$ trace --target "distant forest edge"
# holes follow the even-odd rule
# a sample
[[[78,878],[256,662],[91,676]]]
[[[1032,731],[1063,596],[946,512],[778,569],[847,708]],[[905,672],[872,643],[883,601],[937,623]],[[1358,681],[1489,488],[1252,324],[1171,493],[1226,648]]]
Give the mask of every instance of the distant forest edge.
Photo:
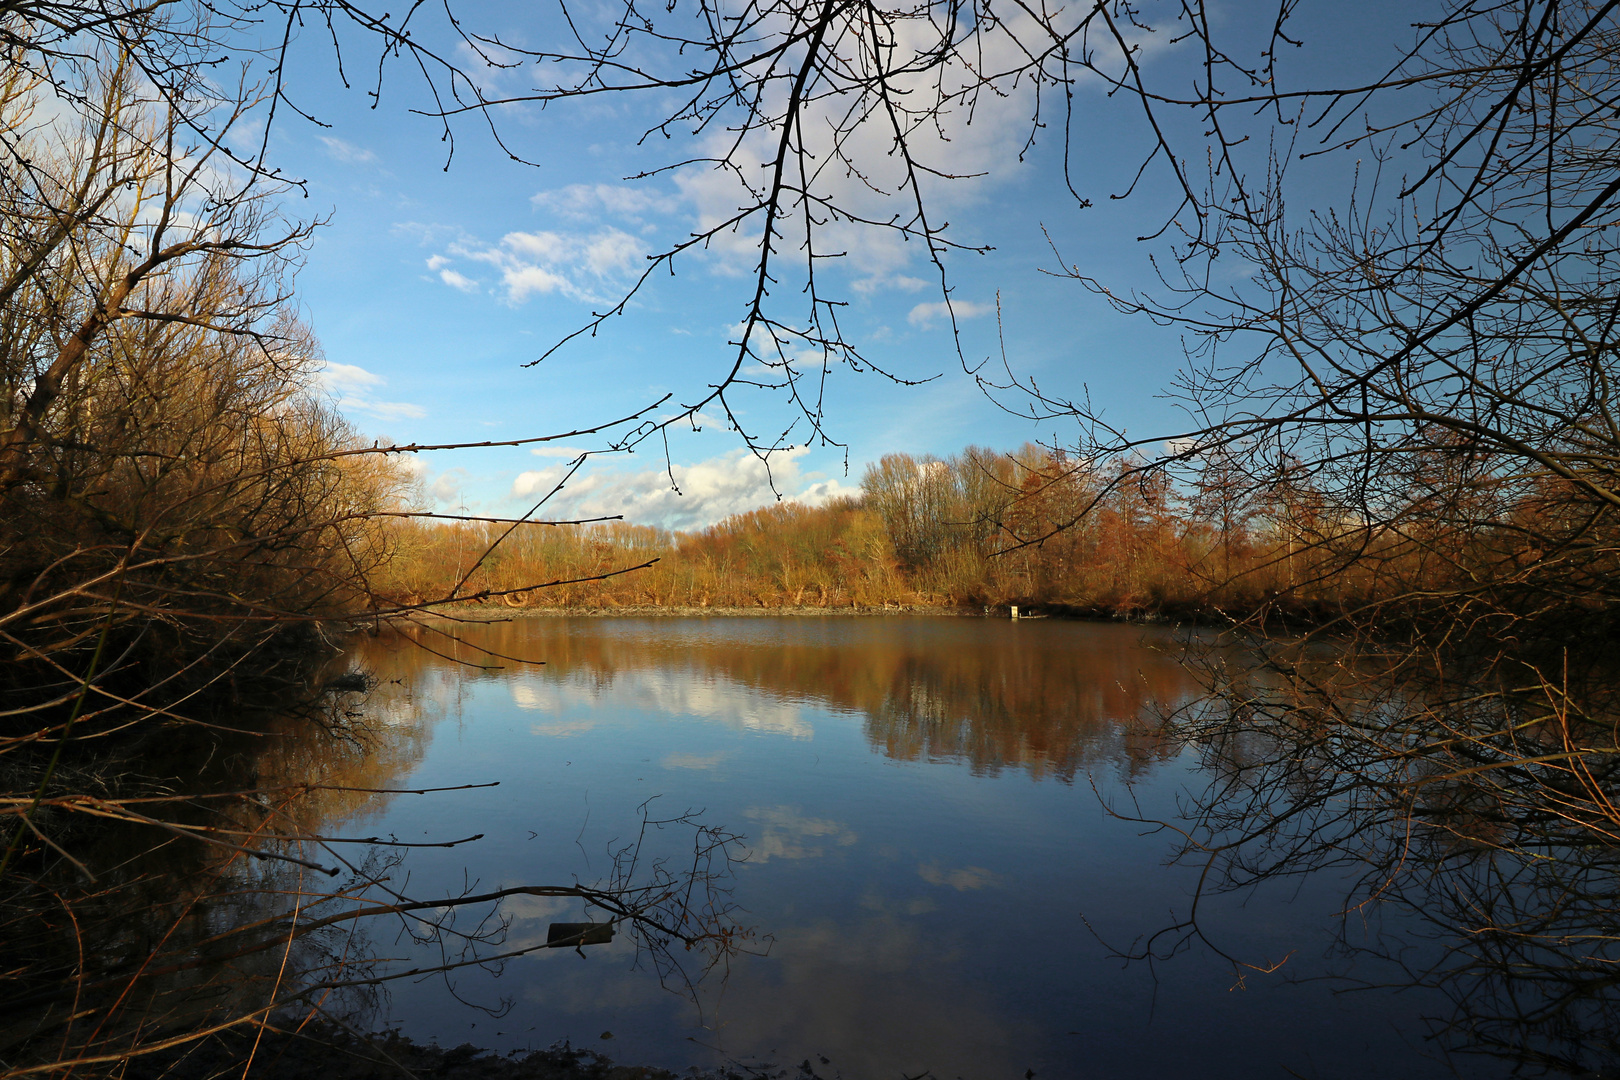
[[[1229,457],[1208,454],[1177,478],[1127,462],[1101,473],[1059,450],[1030,444],[1007,454],[973,446],[946,460],[893,453],[865,470],[862,495],[813,506],[787,501],[730,517],[704,530],[684,533],[622,522],[564,525],[399,520],[388,528],[392,556],[374,575],[378,608],[412,607],[462,599],[519,609],[726,608],[861,610],[891,607],[1003,608],[1014,604],[1084,615],[1245,617],[1258,612],[1317,620],[1380,598],[1417,575],[1433,584],[1512,556],[1483,536],[1427,536],[1423,544],[1369,530],[1355,514],[1334,510],[1320,494],[1291,476],[1264,479],[1248,475]]]

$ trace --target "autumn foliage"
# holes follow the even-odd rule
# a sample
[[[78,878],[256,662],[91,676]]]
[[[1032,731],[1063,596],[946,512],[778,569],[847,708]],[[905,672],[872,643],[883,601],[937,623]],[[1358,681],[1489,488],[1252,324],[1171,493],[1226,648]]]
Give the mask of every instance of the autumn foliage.
[[[1184,481],[1122,463],[1100,473],[1060,451],[1029,445],[1010,454],[973,447],[945,460],[892,453],[865,471],[862,497],[813,506],[783,501],[687,534],[618,522],[579,526],[521,524],[507,536],[505,524],[464,522],[446,526],[405,519],[391,531],[397,556],[375,579],[380,598],[409,607],[455,596],[516,609],[783,608],[859,610],[922,606],[977,610],[1017,604],[1083,614],[1182,615],[1249,612],[1266,603],[1283,612],[1315,616],[1364,599],[1376,582],[1371,555],[1344,565],[1330,540],[1358,533],[1343,516],[1328,514],[1300,484],[1258,483],[1224,458],[1205,463]]]

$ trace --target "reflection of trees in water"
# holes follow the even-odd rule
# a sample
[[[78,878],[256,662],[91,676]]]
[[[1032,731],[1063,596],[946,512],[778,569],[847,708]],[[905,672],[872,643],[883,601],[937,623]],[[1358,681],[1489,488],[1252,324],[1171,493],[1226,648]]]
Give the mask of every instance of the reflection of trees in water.
[[[1240,891],[1264,882],[1324,872],[1353,875],[1342,949],[1386,960],[1388,981],[1435,988],[1453,1004],[1453,1013],[1431,1019],[1446,1044],[1554,1066],[1614,1059],[1620,1022],[1615,1005],[1620,956],[1613,929],[1620,921],[1616,850],[1601,828],[1602,754],[1589,758],[1584,775],[1557,762],[1569,745],[1599,746],[1602,730],[1500,693],[1481,696],[1477,679],[1415,693],[1411,681],[1368,679],[1369,664],[1323,649],[1302,663],[1280,654],[1267,666],[1240,652],[1210,650],[1201,676],[1181,666],[1177,654],[1144,650],[1139,632],[1123,627],[1038,627],[1035,635],[909,635],[902,620],[857,623],[849,636],[796,621],[790,634],[747,628],[694,632],[678,623],[546,619],[460,632],[497,653],[548,661],[544,676],[606,691],[634,672],[677,664],[701,679],[722,678],[765,694],[861,713],[872,747],[899,760],[958,759],[985,773],[1011,767],[1063,780],[1099,762],[1116,763],[1133,772],[1190,744],[1198,747],[1206,767],[1183,856],[1212,864],[1207,888]],[[1167,955],[1200,935],[1195,915],[1150,941],[1142,954]],[[1365,915],[1384,931],[1370,941],[1356,931]],[[1159,706],[1181,707],[1172,723],[1159,723]],[[413,653],[411,663],[441,667],[444,662]],[[1403,913],[1379,921],[1380,903]],[[1076,632],[1043,641],[1048,629]]]
[[[406,894],[411,846],[454,847],[461,838],[426,837],[421,845],[368,837],[359,825],[382,797],[433,794],[398,790],[398,782],[420,760],[430,728],[450,700],[458,680],[429,675],[325,696],[323,706],[244,732],[178,730],[164,750],[161,777],[136,772],[158,759],[129,758],[104,796],[47,797],[35,819],[52,840],[15,863],[0,895],[0,1077],[116,1073],[129,1058],[264,1024],[299,1026],[318,1014],[368,1021],[381,989],[393,980],[497,964],[547,943],[509,938],[501,903],[516,898],[570,898],[630,932],[664,978],[691,980],[749,942],[731,921],[727,879],[734,836],[686,817],[660,822],[644,817],[641,833],[612,854],[610,871],[596,885],[526,886],[425,897]],[[674,945],[695,946],[696,962],[674,963]]]
[[[1582,688],[1576,676],[1545,683],[1528,667],[1497,664],[1473,671],[1462,658],[1441,677],[1414,678],[1405,658],[1350,645],[1333,660],[1289,657],[1273,646],[1267,663],[1247,669],[1211,666],[1215,697],[1183,712],[1175,729],[1203,749],[1208,785],[1192,804],[1182,859],[1210,867],[1204,889],[1242,891],[1266,882],[1330,870],[1350,874],[1342,950],[1357,961],[1358,982],[1430,988],[1449,1003],[1449,1011],[1427,1017],[1436,1041],[1450,1050],[1496,1056],[1534,1071],[1569,1072],[1620,1067],[1620,812],[1620,763],[1607,680]],[[1131,952],[1138,957],[1163,956],[1202,936],[1196,910]],[[1364,918],[1379,932],[1361,933]]]
[[[712,632],[679,620],[611,620],[546,618],[458,629],[464,657],[482,657],[473,644],[496,654],[546,662],[539,675],[607,692],[618,676],[649,670],[685,669],[701,680],[719,677],[763,694],[863,715],[871,746],[900,760],[946,759],[966,761],[980,774],[1011,768],[1067,780],[1094,763],[1116,762],[1133,772],[1174,753],[1174,744],[1129,723],[1145,713],[1177,706],[1198,692],[1199,684],[1177,660],[1180,647],[1168,633],[1155,638],[1166,651],[1146,649],[1140,627],[1052,624],[1025,626],[1025,633],[1001,634],[976,621],[927,619],[793,620],[785,634],[775,620],[739,620]],[[448,660],[412,652],[406,662],[426,668],[444,667]]]
[[[1413,983],[1438,987],[1452,1005],[1452,1015],[1436,1018],[1443,1038],[1455,1045],[1556,1071],[1613,1070],[1620,1060],[1620,947],[1615,928],[1620,925],[1620,859],[1615,851],[1571,850],[1530,856],[1493,851],[1446,859],[1437,870],[1399,888],[1398,899],[1423,919],[1426,935],[1439,949],[1441,958],[1424,967],[1403,966]]]
[[[1103,762],[1117,763],[1133,774],[1176,753],[1176,745],[1131,722],[1158,706],[1180,704],[1195,688],[1185,671],[1166,658],[1145,656],[1140,648],[1067,656],[1046,652],[1034,655],[1013,650],[961,649],[942,655],[931,652],[900,656],[890,669],[888,692],[868,713],[867,732],[870,742],[890,757],[905,760],[944,758],[969,762],[975,774],[994,773],[1008,767],[1025,769],[1032,777],[1072,779],[1076,772]]]
[[[296,715],[253,725],[257,733],[172,728],[160,756],[130,750],[106,761],[106,783],[74,784],[75,794],[45,800],[39,820],[52,842],[15,865],[0,899],[0,1075],[25,1074],[31,1069],[106,1069],[132,1050],[265,1016],[265,1006],[332,971],[362,972],[371,954],[344,920],[319,930],[308,923],[359,897],[387,868],[361,847],[334,854],[312,839],[331,830],[369,796],[359,789],[384,786],[420,758],[420,727],[390,741],[369,738],[358,694],[339,694]]]

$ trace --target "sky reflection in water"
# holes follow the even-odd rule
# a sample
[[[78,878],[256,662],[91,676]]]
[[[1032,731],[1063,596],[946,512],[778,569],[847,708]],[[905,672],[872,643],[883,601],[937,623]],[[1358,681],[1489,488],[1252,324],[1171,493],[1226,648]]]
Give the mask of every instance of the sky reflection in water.
[[[624,934],[609,946],[543,952],[510,962],[499,979],[462,971],[455,994],[477,1004],[513,1003],[500,1019],[458,1002],[439,979],[396,986],[380,1020],[449,1046],[467,1041],[501,1050],[570,1040],[628,1062],[678,1067],[730,1059],[792,1063],[824,1054],[844,1077],[1022,1077],[1281,1076],[1451,1076],[1422,1039],[1422,994],[1340,993],[1314,977],[1349,964],[1327,960],[1344,884],[1320,878],[1218,899],[1204,910],[1204,924],[1228,952],[1256,961],[1293,956],[1276,974],[1238,979],[1230,964],[1198,948],[1156,965],[1120,963],[1110,952],[1185,915],[1196,868],[1164,865],[1173,838],[1108,816],[1104,803],[1163,818],[1198,775],[1197,759],[1127,722],[1197,694],[1172,633],[1129,626],[964,619],[631,619],[553,618],[460,629],[461,636],[499,654],[546,661],[481,672],[397,643],[372,642],[360,658],[385,681],[370,708],[380,730],[409,728],[427,744],[404,787],[500,781],[500,787],[388,801],[364,819],[367,829],[412,841],[485,833],[473,846],[410,854],[412,890],[597,879],[608,871],[611,843],[635,829],[638,805],[655,796],[661,815],[701,809],[704,821],[746,835],[751,857],[736,870],[734,898],[771,943],[768,957],[739,956],[726,979],[710,976],[696,1002],[661,988]],[[549,922],[587,919],[577,902],[529,897],[507,907],[513,943],[543,940]],[[408,958],[407,943],[378,942],[383,954]],[[1488,1062],[1473,1061],[1468,1075],[1490,1075]]]

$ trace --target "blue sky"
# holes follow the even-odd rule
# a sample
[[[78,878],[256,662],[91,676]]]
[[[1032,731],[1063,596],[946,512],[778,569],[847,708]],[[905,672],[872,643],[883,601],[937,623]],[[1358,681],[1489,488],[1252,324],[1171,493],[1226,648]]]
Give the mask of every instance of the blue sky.
[[[750,288],[748,237],[693,255],[654,277],[625,314],[531,368],[523,367],[618,297],[646,259],[728,206],[735,193],[715,171],[695,166],[638,182],[624,178],[677,159],[689,143],[637,140],[664,101],[602,97],[574,107],[509,106],[496,111],[503,139],[538,165],[515,163],[473,120],[459,124],[450,165],[435,121],[408,113],[422,94],[397,65],[377,110],[357,75],[345,90],[328,58],[314,45],[301,52],[292,80],[299,103],[331,127],[285,118],[273,130],[272,155],[287,172],[306,179],[308,196],[289,201],[291,215],[327,217],[297,279],[301,303],[328,356],[327,385],[353,423],[368,436],[423,443],[518,439],[576,429],[637,411],[667,394],[691,402],[729,367]],[[988,175],[939,185],[930,195],[959,241],[996,247],[989,255],[952,255],[947,261],[967,362],[1002,362],[1052,396],[1090,398],[1131,431],[1172,431],[1177,417],[1162,396],[1183,361],[1178,333],[1118,315],[1075,283],[1043,273],[1057,264],[1050,242],[1083,271],[1126,289],[1152,284],[1147,257],[1164,249],[1134,239],[1174,207],[1160,174],[1152,171],[1133,199],[1117,201],[1146,148],[1144,131],[1130,105],[1082,85],[1076,96],[1075,177],[1094,206],[1081,209],[1063,186],[1060,132],[1045,130],[1020,162],[1031,102],[1016,95],[993,103],[969,124],[952,120],[941,158]],[[882,236],[852,234],[828,289],[846,300],[844,332],[870,360],[918,386],[899,386],[874,373],[835,370],[827,391],[827,431],[846,448],[811,444],[772,457],[775,493],[812,500],[857,489],[865,464],[895,451],[945,456],[972,444],[1010,450],[1032,439],[1066,441],[1074,427],[1019,419],[985,397],[964,372],[941,309],[938,277],[917,249]],[[633,453],[592,459],[540,516],[617,513],[642,523],[692,529],[775,499],[765,468],[714,415],[698,431],[672,430],[667,468],[661,439]],[[544,447],[457,451],[423,458],[423,481],[439,506],[502,515],[526,510],[555,483],[572,452],[601,448],[605,438],[579,438]],[[786,427],[794,412],[781,393],[759,392],[740,398],[739,416],[767,438]],[[513,41],[544,34],[523,12],[489,8],[492,25]],[[523,90],[533,79],[522,71],[491,73],[495,89]],[[1172,66],[1182,59],[1169,47],[1150,62]]]

